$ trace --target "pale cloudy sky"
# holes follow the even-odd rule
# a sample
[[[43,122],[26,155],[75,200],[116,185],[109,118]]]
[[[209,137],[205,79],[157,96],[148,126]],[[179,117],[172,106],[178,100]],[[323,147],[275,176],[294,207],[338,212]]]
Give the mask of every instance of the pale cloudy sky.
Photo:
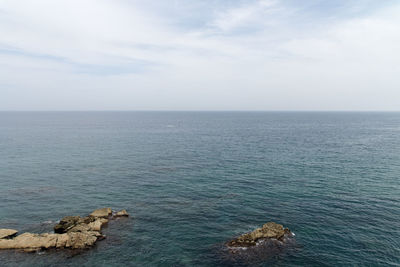
[[[140,0],[0,0],[0,110],[400,110],[400,0],[303,0]]]

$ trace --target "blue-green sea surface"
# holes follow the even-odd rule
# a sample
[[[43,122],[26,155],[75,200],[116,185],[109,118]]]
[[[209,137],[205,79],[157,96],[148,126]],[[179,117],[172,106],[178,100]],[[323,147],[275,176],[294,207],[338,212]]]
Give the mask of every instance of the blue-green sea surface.
[[[103,231],[108,237],[89,250],[73,252],[68,250],[27,253],[16,251],[0,251],[0,266],[400,266],[400,113],[302,112],[0,112],[0,228],[14,228],[23,231],[40,232],[51,231],[57,220],[67,215],[86,215],[97,208],[127,209],[132,217],[111,222]],[[269,221],[275,221],[289,227],[295,234],[294,242],[269,251],[243,251],[237,256],[226,250],[223,244],[232,238],[260,226]]]

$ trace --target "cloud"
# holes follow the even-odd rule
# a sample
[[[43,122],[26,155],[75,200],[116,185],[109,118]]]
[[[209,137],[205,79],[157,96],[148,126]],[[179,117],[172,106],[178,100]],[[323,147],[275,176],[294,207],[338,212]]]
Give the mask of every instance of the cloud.
[[[398,77],[400,56],[397,52],[400,42],[398,11],[400,6],[392,3],[375,7],[371,9],[363,8],[368,1],[338,1],[336,6],[324,7],[287,0],[241,1],[186,1],[176,0],[168,3],[161,1],[87,0],[53,1],[47,0],[21,1],[1,0],[0,8],[0,109],[191,109],[238,109],[242,110],[279,109],[305,110],[316,109],[398,109],[400,94],[397,89],[400,82]]]
[[[217,14],[214,20],[210,23],[210,27],[214,28],[218,31],[223,32],[228,32],[243,28],[247,30],[252,29],[259,29],[267,25],[268,17],[270,9],[277,6],[277,2],[274,0],[261,0],[251,4],[243,4],[239,7],[235,7],[221,12]]]

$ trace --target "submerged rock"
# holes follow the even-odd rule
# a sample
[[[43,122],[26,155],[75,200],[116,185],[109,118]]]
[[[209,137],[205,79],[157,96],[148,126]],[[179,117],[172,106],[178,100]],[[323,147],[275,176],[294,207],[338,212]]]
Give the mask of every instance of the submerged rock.
[[[88,217],[72,216],[64,217],[54,228],[54,233],[46,233],[40,234],[28,233],[24,233],[13,238],[7,238],[12,237],[18,232],[16,230],[8,229],[0,229],[0,249],[23,249],[26,251],[34,251],[39,249],[58,248],[64,248],[81,249],[93,246],[97,240],[104,238],[104,237],[101,233],[102,226],[108,222],[108,219],[104,218],[109,216],[112,213],[110,208],[106,208],[102,209],[99,209],[93,212]]]
[[[12,237],[12,236],[16,235],[18,231],[13,229],[0,229],[0,239]]]
[[[290,230],[288,228],[284,228],[281,224],[278,224],[273,222],[269,222],[265,224],[260,228],[258,228],[253,231],[249,233],[244,234],[233,240],[227,243],[227,246],[232,247],[246,247],[255,246],[258,240],[265,239],[274,239],[281,240],[285,235],[290,233]]]

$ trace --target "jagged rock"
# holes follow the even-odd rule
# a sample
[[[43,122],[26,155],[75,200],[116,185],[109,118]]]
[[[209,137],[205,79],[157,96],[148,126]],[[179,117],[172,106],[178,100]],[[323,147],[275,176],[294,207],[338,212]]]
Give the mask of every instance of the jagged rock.
[[[90,231],[100,231],[103,225],[107,223],[108,221],[109,220],[104,218],[100,218],[96,220],[95,221],[88,224]]]
[[[0,229],[0,239],[7,238],[9,238],[17,234],[18,231],[13,229]]]
[[[80,232],[70,233],[66,234],[68,235],[67,241],[65,247],[69,247],[75,249],[80,249],[88,247],[93,246],[95,242],[96,242],[99,235],[99,233],[94,231],[90,231],[88,232]]]
[[[63,218],[62,218],[58,224],[54,226],[54,232],[57,233],[65,233],[67,232],[78,224],[84,221],[82,219],[80,216],[67,216]]]
[[[122,210],[117,212],[114,216],[118,217],[122,217],[125,216],[125,217],[129,216],[129,215],[125,209]]]
[[[90,216],[97,217],[107,218],[108,217],[112,214],[112,212],[111,208],[101,208],[103,209],[98,209],[94,211],[90,214]]]
[[[95,221],[96,219],[96,217],[90,216],[90,215],[83,218],[82,219],[84,223],[88,224]]]
[[[56,248],[62,248],[66,247],[66,245],[69,239],[69,235],[67,234],[59,234],[56,242]]]
[[[290,233],[290,231],[288,228],[284,228],[281,224],[279,224],[272,222],[268,222],[261,227],[254,230],[253,232],[244,234],[235,239],[231,241],[226,244],[230,247],[247,247],[256,245],[256,242],[261,239],[265,239],[272,238],[280,240],[285,236],[283,235]]]
[[[112,213],[110,208],[105,208],[94,211],[91,215],[86,217],[74,216],[68,216],[63,218],[54,228],[55,233],[47,233],[41,234],[25,233],[10,239],[7,237],[13,237],[17,232],[16,230],[8,229],[0,229],[0,249],[22,249],[25,251],[35,251],[39,249],[60,248],[83,249],[94,245],[97,240],[104,238],[100,232],[103,225],[107,223],[109,219],[103,218],[108,216]]]
[[[54,228],[55,233],[60,233],[77,232],[96,231],[100,231],[102,225],[108,222],[108,220],[104,218],[98,217],[89,216],[82,218],[79,216],[67,216],[62,219]]]
[[[91,230],[91,228],[88,224],[82,223],[77,225],[76,225],[67,231],[67,233],[78,232],[86,232]]]

